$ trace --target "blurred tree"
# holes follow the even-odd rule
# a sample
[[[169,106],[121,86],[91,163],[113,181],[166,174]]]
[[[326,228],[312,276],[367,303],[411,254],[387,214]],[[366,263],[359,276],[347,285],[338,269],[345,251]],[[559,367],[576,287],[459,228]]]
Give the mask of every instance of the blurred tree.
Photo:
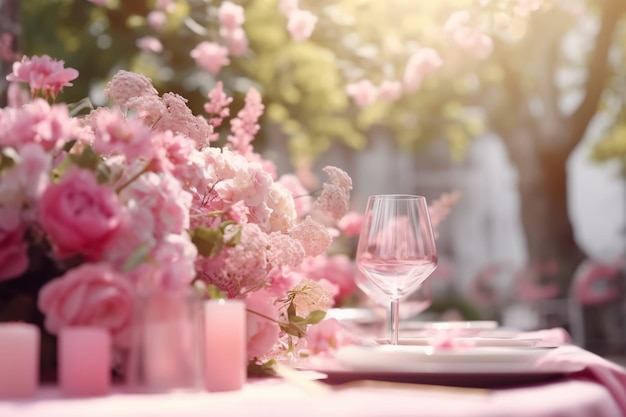
[[[237,0],[246,9],[244,28],[251,48],[241,57],[230,56],[230,63],[216,77],[198,68],[189,53],[201,41],[221,42],[217,11],[223,0],[124,1],[110,0],[104,8],[83,0],[31,0],[22,3],[25,54],[49,54],[80,70],[81,75],[63,99],[75,101],[97,90],[120,68],[141,72],[152,78],[160,92],[173,91],[185,97],[196,114],[201,114],[207,91],[220,79],[241,106],[242,95],[253,85],[263,93],[266,121],[278,125],[285,134],[294,164],[318,157],[337,141],[357,150],[364,147],[371,127],[388,128],[401,148],[416,152],[433,140],[445,140],[453,157],[462,158],[471,138],[487,129],[500,135],[519,174],[523,218],[530,256],[535,261],[558,259],[565,282],[583,255],[576,244],[567,212],[566,160],[584,135],[594,115],[604,108],[602,98],[620,102],[622,117],[595,152],[596,159],[625,158],[624,76],[626,40],[626,0],[457,0],[417,2],[413,0],[301,0],[299,6],[319,17],[312,38],[294,43],[286,29],[287,19],[279,11],[277,0]],[[353,106],[345,86],[366,79],[377,85],[386,80],[403,81],[407,61],[424,47],[435,48],[444,62],[435,74],[424,78],[418,89],[389,102],[379,100],[365,107]],[[444,29],[448,17],[457,10],[469,10],[469,24],[482,28],[492,38],[493,54],[479,57],[454,44]],[[148,14],[162,3],[169,3],[165,26],[158,30],[149,24]],[[155,36],[164,45],[161,53],[142,52],[135,44],[143,36]],[[521,4],[542,6],[537,11],[514,12]],[[581,97],[566,109],[562,102],[573,93]],[[581,28],[592,27],[586,37],[570,40]],[[569,70],[579,81],[565,85],[562,81]],[[104,104],[104,98],[91,94],[94,104]]]

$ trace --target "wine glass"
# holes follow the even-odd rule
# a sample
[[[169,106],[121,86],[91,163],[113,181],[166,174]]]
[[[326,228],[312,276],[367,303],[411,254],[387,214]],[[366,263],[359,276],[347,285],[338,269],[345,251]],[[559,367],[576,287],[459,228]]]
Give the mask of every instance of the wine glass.
[[[387,297],[390,302],[390,342],[393,346],[398,344],[399,305],[400,299],[415,291],[428,276],[436,269],[438,261],[434,236],[425,197],[421,196],[397,194],[369,196],[357,248],[356,261],[358,267]]]

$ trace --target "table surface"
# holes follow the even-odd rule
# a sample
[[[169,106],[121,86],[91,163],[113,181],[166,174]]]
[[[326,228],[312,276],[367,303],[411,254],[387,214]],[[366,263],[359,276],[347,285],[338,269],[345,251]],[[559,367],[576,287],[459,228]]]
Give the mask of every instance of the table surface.
[[[256,379],[249,380],[241,391],[220,393],[198,392],[175,392],[164,394],[131,394],[115,389],[109,396],[78,399],[63,398],[56,387],[41,387],[36,399],[20,401],[0,401],[0,417],[135,417],[139,416],[154,417],[236,416],[301,417],[315,416],[372,417],[428,416],[439,417],[493,417],[497,416],[518,417],[613,417],[623,415],[606,387],[594,382],[570,377],[550,382],[501,389],[483,390],[420,387],[415,385],[383,384],[375,386],[346,386],[329,390],[310,390],[278,378]]]

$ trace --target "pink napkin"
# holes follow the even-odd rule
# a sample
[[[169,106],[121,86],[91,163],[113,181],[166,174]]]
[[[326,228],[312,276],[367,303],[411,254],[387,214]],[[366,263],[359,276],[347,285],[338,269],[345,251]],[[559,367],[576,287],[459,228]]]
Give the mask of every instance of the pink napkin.
[[[569,366],[582,366],[583,369],[570,374],[571,377],[590,380],[605,386],[609,391],[625,416],[626,414],[626,368],[586,350],[574,345],[569,344],[569,335],[565,330],[556,328],[537,332],[533,332],[535,336],[543,336],[542,339],[545,343],[563,344],[548,353],[535,365],[539,368],[544,367],[553,368],[561,366],[565,368]],[[528,333],[523,334],[528,338]]]
[[[516,338],[527,339],[538,339],[541,341],[537,344],[540,346],[558,346],[572,343],[571,337],[566,330],[560,327],[556,327],[554,328],[520,333]]]

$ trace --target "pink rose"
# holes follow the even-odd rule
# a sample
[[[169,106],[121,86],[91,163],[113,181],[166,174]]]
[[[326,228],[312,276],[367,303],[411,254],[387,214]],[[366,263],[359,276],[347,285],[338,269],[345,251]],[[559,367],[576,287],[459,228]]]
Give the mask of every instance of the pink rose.
[[[77,168],[69,169],[60,182],[49,186],[43,194],[40,201],[40,223],[49,236],[56,254],[61,258],[66,258],[76,254],[81,254],[88,260],[99,260],[103,252],[115,236],[120,227],[122,218],[120,206],[116,195],[113,190],[106,186],[98,185],[94,174],[89,171]]]
[[[129,341],[133,307],[133,290],[129,281],[122,275],[114,271],[108,264],[99,263],[97,264],[84,264],[67,272],[62,276],[49,282],[43,286],[39,294],[38,307],[45,315],[45,326],[48,331],[55,334],[64,326],[86,325],[103,327],[110,331],[116,346],[128,346]]]
[[[245,300],[247,310],[249,310],[247,314],[247,350],[249,358],[261,358],[277,343],[280,331],[280,329],[276,321],[278,320],[278,312],[274,302],[274,297],[267,291],[262,290],[251,293]]]
[[[0,281],[16,277],[22,274],[28,268],[28,244],[23,240],[24,230],[24,226],[20,223],[16,228],[8,230],[0,228]]]

